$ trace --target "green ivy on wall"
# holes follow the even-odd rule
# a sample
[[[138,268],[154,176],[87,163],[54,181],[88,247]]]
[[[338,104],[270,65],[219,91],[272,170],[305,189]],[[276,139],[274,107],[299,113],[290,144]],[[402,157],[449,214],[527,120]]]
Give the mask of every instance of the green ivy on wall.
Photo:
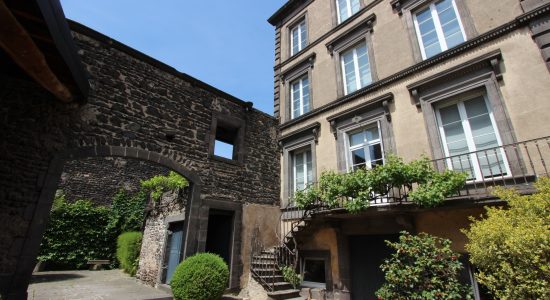
[[[161,175],[155,176],[147,180],[141,181],[142,192],[150,193],[151,199],[155,201],[159,201],[163,193],[174,190],[178,189],[182,189],[189,186],[189,182],[182,176],[175,172],[170,171],[168,175],[166,176]]]
[[[441,174],[432,168],[430,160],[426,157],[406,163],[399,157],[389,155],[386,159],[385,164],[369,170],[359,169],[353,172],[343,174],[330,171],[322,173],[317,184],[306,189],[295,193],[294,200],[298,207],[304,208],[313,204],[317,201],[330,208],[334,208],[341,204],[349,211],[353,213],[359,212],[367,208],[370,202],[375,199],[376,195],[387,195],[395,188],[410,190],[406,198],[423,207],[433,207],[441,204],[444,199],[451,196],[464,186],[468,174],[447,170]]]

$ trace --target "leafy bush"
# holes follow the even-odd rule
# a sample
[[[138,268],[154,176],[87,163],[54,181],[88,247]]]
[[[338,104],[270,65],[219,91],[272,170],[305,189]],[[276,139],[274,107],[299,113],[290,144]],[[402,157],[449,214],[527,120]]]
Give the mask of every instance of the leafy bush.
[[[522,196],[511,190],[500,188],[493,191],[496,196],[507,201],[509,209],[494,207],[486,207],[486,218],[478,220],[472,218],[473,222],[468,230],[463,231],[469,239],[466,249],[470,252],[470,260],[477,268],[476,277],[481,284],[485,285],[494,296],[499,299],[550,299],[550,178],[540,178],[536,184],[538,192],[531,195]]]
[[[120,190],[113,198],[111,207],[113,226],[117,228],[119,233],[141,230],[144,220],[144,211],[146,206],[147,198],[146,193],[141,191],[133,195],[129,195],[125,190]]]
[[[59,195],[54,202],[55,204],[51,212],[49,224],[42,241],[40,252],[38,259],[48,263],[55,268],[72,269],[80,269],[85,268],[88,260],[99,259],[106,259],[113,260],[114,256],[114,243],[112,242],[116,236],[116,230],[109,226],[110,222],[110,211],[107,207],[97,206],[86,200],[79,200],[73,203],[66,203],[63,195]]]
[[[227,265],[222,258],[215,254],[207,253],[199,253],[184,260],[176,269],[171,280],[170,284],[175,300],[216,300],[221,298],[229,280],[229,270]]]
[[[117,248],[116,255],[122,269],[133,277],[136,273],[138,267],[140,250],[141,250],[142,234],[141,232],[127,232],[120,235],[117,240]]]
[[[317,186],[311,186],[304,190],[295,193],[294,200],[299,207],[305,208],[319,201],[329,208],[333,208],[342,203],[345,208],[352,213],[359,212],[367,208],[370,202],[380,195],[388,195],[393,188],[406,188],[410,190],[415,187],[413,191],[408,194],[409,199],[420,206],[427,207],[437,206],[447,197],[452,195],[465,185],[467,174],[453,171],[437,172],[431,166],[431,162],[426,157],[406,163],[401,159],[392,155],[388,155],[385,164],[369,170],[359,169],[353,172],[342,174],[331,171],[323,173],[320,177]]]
[[[447,299],[472,299],[470,288],[459,283],[459,273],[462,268],[461,264],[458,260],[459,255],[453,252],[450,247],[451,241],[446,239],[438,238],[424,233],[414,236],[406,232],[402,232],[399,241],[394,243],[386,241],[388,245],[397,251],[382,264],[381,268],[385,273],[385,283],[376,293],[379,299],[404,300]]]
[[[189,186],[189,182],[183,177],[176,172],[170,171],[168,175],[166,176],[161,175],[155,176],[147,180],[141,181],[142,191],[150,193],[151,197],[154,201],[158,201],[164,192],[175,190],[178,189],[182,189]]]
[[[283,266],[281,269],[283,276],[283,277],[285,281],[290,283],[295,289],[301,284],[302,280],[301,276],[298,274],[292,266]]]

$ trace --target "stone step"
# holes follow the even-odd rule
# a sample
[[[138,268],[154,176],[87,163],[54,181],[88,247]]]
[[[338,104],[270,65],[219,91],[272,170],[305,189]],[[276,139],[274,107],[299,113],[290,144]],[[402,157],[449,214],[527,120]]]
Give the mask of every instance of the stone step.
[[[296,298],[300,296],[299,293],[301,291],[294,289],[290,289],[286,290],[282,290],[278,291],[270,292],[267,293],[270,298],[273,299],[278,300],[282,300]]]
[[[254,268],[252,269],[254,273],[260,276],[274,276],[281,275],[281,271],[278,269],[273,268],[269,269],[263,268],[265,269],[258,269]]]
[[[263,281],[269,284],[275,282],[284,282],[284,279],[282,275],[269,276],[267,275],[261,275],[257,276],[258,278],[262,280],[256,280],[260,282],[260,283]]]
[[[256,269],[265,268],[276,268],[277,266],[274,261],[252,261],[251,266]]]

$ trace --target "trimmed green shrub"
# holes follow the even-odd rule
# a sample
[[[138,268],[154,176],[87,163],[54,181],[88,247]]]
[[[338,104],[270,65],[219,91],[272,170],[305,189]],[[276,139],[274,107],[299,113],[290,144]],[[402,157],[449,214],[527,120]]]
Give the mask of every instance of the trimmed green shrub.
[[[54,201],[55,205],[52,209],[48,227],[43,238],[39,255],[38,260],[48,262],[48,266],[57,269],[84,269],[87,265],[87,261],[95,259],[104,259],[113,260],[115,250],[113,241],[116,236],[116,230],[109,225],[111,220],[109,207],[95,206],[92,202],[85,200],[79,200],[73,203],[66,203],[63,195],[58,195]]]
[[[399,241],[394,243],[386,241],[389,246],[397,251],[382,264],[381,268],[385,275],[385,283],[376,293],[378,299],[399,300],[415,300],[438,299],[453,300],[472,299],[471,288],[459,283],[459,275],[463,265],[458,261],[459,255],[450,249],[451,241],[447,239],[438,238],[425,233],[414,236],[406,232],[402,232]]]
[[[496,189],[494,194],[498,197],[507,201],[508,208],[496,207],[486,207],[486,218],[478,220],[472,218],[472,223],[469,230],[464,231],[470,241],[465,246],[470,255],[470,260],[477,268],[475,276],[480,283],[486,286],[497,299],[550,299],[550,178],[540,178],[536,184],[538,192],[534,194],[522,196],[513,190],[501,188]]]
[[[227,265],[222,258],[215,254],[207,253],[199,253],[184,260],[176,269],[171,280],[170,284],[175,300],[215,300],[220,299],[227,286],[229,278],[229,270]]]
[[[142,236],[142,232],[127,232],[120,235],[117,240],[117,248],[116,255],[122,269],[127,273],[132,276],[136,274],[139,262],[139,256],[141,248]]]

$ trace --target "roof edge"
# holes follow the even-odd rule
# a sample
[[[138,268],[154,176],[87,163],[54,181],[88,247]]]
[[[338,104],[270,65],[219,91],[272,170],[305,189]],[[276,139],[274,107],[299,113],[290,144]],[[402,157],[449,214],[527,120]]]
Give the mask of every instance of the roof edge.
[[[131,56],[147,63],[156,68],[179,78],[185,80],[218,96],[249,109],[252,102],[243,100],[234,96],[200,80],[185,73],[179,71],[173,67],[150,56],[142,52],[93,29],[73,20],[67,19],[67,22],[71,30],[90,37],[99,41],[107,44]],[[276,120],[276,117],[252,107],[251,110],[262,114]]]
[[[281,20],[294,9],[297,8],[295,7],[306,0],[290,0],[287,2],[281,7],[267,20],[271,25],[276,26],[277,26],[277,23]]]

